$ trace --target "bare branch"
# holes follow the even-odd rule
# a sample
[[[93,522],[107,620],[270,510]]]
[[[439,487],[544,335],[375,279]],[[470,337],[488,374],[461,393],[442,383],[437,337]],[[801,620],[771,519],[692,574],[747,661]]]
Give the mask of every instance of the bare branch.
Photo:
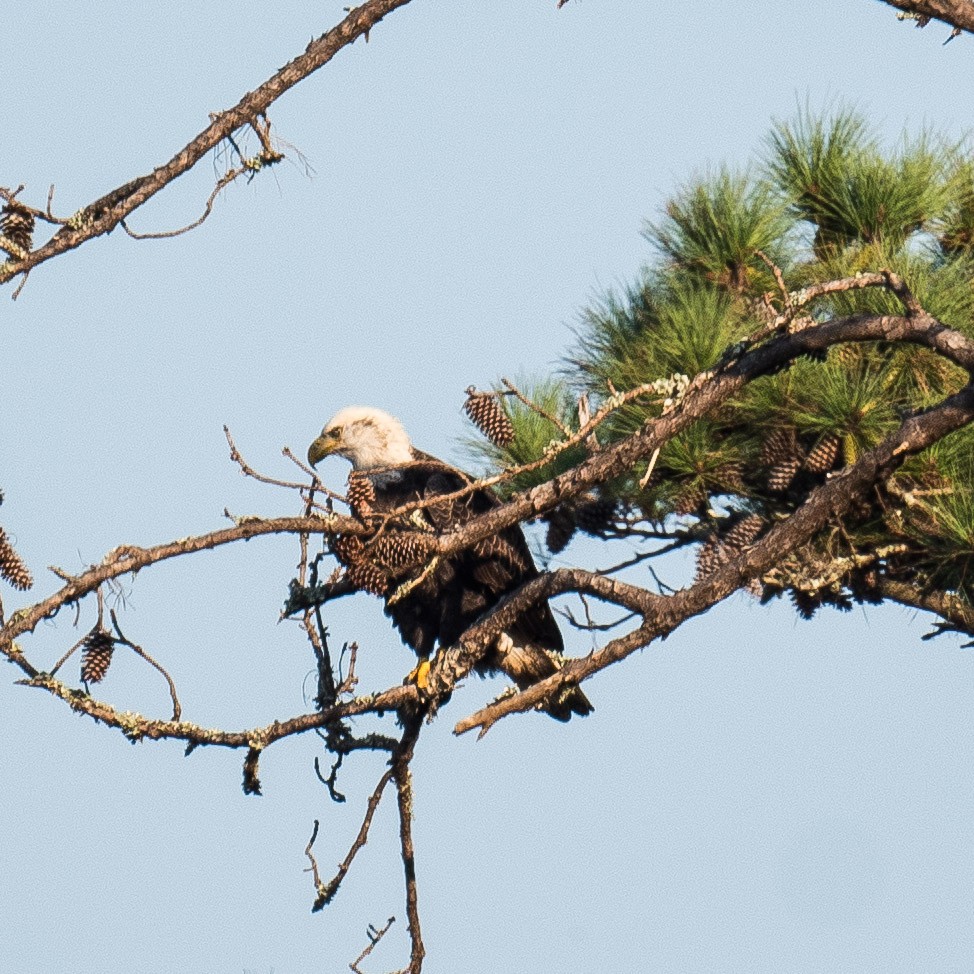
[[[385,16],[411,0],[366,0],[361,5],[353,7],[341,23],[310,43],[305,50],[258,87],[248,93],[231,109],[214,115],[211,124],[184,147],[169,161],[145,175],[128,182],[83,208],[44,245],[21,258],[0,264],[0,285],[56,256],[78,247],[89,240],[109,232],[136,209],[174,180],[192,168],[210,151],[242,127],[254,124],[283,94],[327,63],[342,49],[374,28]]]
[[[384,789],[393,777],[393,768],[384,773],[368,801],[364,818],[356,837],[347,855],[340,865],[336,874],[327,884],[321,883],[317,870],[317,865],[310,852],[318,830],[318,823],[315,821],[315,829],[306,851],[314,867],[313,875],[316,889],[316,897],[312,907],[312,912],[318,912],[334,898],[356,855],[366,843],[373,818],[381,800]]]
[[[364,974],[358,966],[358,964],[369,955],[382,938],[388,931],[395,920],[394,916],[388,919],[385,925],[381,928],[377,928],[370,924],[367,933],[370,943],[355,960],[349,964],[350,969],[356,974]]]
[[[936,19],[954,27],[958,31],[965,31],[974,33],[974,5],[968,0],[881,0],[889,5],[907,13],[920,15],[929,19]]]
[[[117,634],[116,642],[120,643],[129,647],[160,673],[166,681],[169,689],[173,707],[172,721],[176,722],[180,720],[181,714],[181,707],[174,682],[169,673],[142,648],[129,640],[122,633],[114,611],[110,609],[110,617],[114,628]]]
[[[399,749],[392,759],[392,771],[396,781],[400,832],[400,842],[406,889],[406,905],[411,947],[410,962],[405,974],[420,974],[425,951],[422,939],[418,906],[418,895],[415,868],[415,854],[412,836],[413,796],[410,765],[424,716],[422,711],[408,723]]]

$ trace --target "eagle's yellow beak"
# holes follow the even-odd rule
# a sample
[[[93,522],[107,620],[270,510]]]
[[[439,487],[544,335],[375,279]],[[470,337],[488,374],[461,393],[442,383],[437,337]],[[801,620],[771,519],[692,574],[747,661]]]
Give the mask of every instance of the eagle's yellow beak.
[[[340,435],[330,432],[323,432],[309,447],[307,456],[309,464],[313,467],[321,460],[325,457],[333,453],[337,450],[341,443]]]

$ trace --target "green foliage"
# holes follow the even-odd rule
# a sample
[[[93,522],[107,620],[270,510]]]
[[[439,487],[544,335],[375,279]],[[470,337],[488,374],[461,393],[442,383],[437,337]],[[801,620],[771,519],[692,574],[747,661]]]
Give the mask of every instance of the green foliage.
[[[787,228],[784,207],[769,184],[721,167],[714,176],[688,185],[678,197],[667,203],[665,220],[647,224],[644,234],[669,260],[672,267],[698,283],[711,283],[731,293],[743,293],[756,287],[765,288],[774,285],[767,267],[757,254],[758,250],[775,259],[783,259],[783,237]]]
[[[915,233],[944,219],[957,194],[958,150],[924,133],[916,139],[905,139],[899,149],[884,153],[864,119],[852,112],[841,111],[831,117],[816,116],[805,109],[793,123],[776,123],[768,139],[770,153],[766,163],[767,176],[788,201],[792,215],[814,228],[814,251],[819,260],[842,254],[848,248],[884,247],[890,253],[901,247]]]
[[[585,392],[595,409],[611,395],[706,370],[740,339],[759,333],[784,305],[781,286],[790,291],[888,268],[903,278],[924,309],[951,327],[974,336],[974,164],[959,146],[927,133],[884,147],[862,115],[843,109],[818,115],[805,108],[793,120],[773,124],[762,159],[744,174],[722,167],[683,186],[644,232],[656,255],[634,284],[597,300],[580,314],[576,347],[562,382],[547,381],[529,391],[543,407],[575,430],[577,397]],[[742,522],[767,525],[799,506],[816,485],[881,441],[905,416],[939,401],[967,381],[961,370],[919,347],[876,343],[833,347],[822,360],[800,360],[785,371],[750,384],[737,399],[663,446],[650,471],[645,463],[602,491],[625,514],[663,528],[683,525],[707,540],[701,550],[701,570],[719,561],[723,535]],[[800,612],[809,616],[823,601],[848,609],[851,599],[874,600],[882,573],[974,597],[974,434],[965,429],[909,463],[860,510],[800,554],[816,570],[766,586],[766,597],[789,589]],[[561,433],[547,420],[508,397],[504,404],[518,432],[514,444],[503,450],[479,442],[478,454],[496,468],[539,459]],[[858,314],[902,314],[902,305],[888,289],[852,288],[817,298],[799,312],[817,322]],[[598,430],[601,443],[624,437],[667,409],[667,395],[650,391],[626,402]],[[585,455],[582,447],[515,481],[514,487],[532,486]],[[840,580],[822,565],[853,564]]]
[[[566,470],[584,458],[584,448],[576,446],[555,454],[555,446],[566,437],[551,416],[573,432],[578,426],[576,405],[565,384],[553,377],[539,381],[520,381],[518,385],[521,392],[544,413],[531,408],[512,395],[503,396],[501,400],[503,410],[513,424],[515,435],[511,443],[502,448],[481,437],[471,438],[466,442],[467,451],[473,459],[491,469],[506,469],[531,464],[552,452],[552,461],[536,469],[521,473],[498,487],[499,494],[505,497],[516,491],[533,487]]]

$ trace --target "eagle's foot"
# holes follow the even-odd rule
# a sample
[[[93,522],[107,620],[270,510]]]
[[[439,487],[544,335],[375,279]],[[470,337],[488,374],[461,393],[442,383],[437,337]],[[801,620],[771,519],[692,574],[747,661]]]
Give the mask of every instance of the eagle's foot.
[[[421,657],[416,665],[405,678],[403,683],[415,685],[420,692],[424,692],[428,689],[430,668],[431,664],[429,658]]]

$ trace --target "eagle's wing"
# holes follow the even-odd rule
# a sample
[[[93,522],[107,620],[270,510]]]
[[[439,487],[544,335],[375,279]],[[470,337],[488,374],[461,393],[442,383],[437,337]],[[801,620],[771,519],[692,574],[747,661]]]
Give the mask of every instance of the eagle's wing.
[[[476,620],[538,573],[520,525],[515,525],[486,537],[454,556],[437,561],[403,596],[387,597],[386,611],[407,643],[421,655],[430,655],[436,643],[443,647],[453,644]],[[422,499],[421,520],[437,535],[457,529],[476,517],[500,505],[499,499],[488,489],[479,489],[455,498],[448,497],[473,482],[460,471],[432,457],[414,451],[415,461],[396,469],[397,477],[376,482],[376,508],[388,511]],[[523,689],[557,670],[563,646],[562,635],[546,600],[528,607],[506,631],[478,668],[482,673],[502,669]],[[588,714],[593,708],[579,687],[571,687],[544,704],[544,709],[559,720],[568,720],[572,713]]]
[[[478,615],[529,580],[537,577],[538,573],[522,530],[517,524],[479,541],[462,553],[461,564],[475,585],[470,586],[483,596],[483,605]],[[456,499],[429,504],[429,515],[436,529],[441,532],[459,527],[475,517],[500,505],[499,499],[487,488]],[[559,652],[564,649],[561,633],[547,603],[542,601],[526,611],[518,621],[517,630],[533,644]],[[455,492],[471,482],[466,476],[444,465],[442,469],[431,474],[426,484],[424,495],[427,499]]]

